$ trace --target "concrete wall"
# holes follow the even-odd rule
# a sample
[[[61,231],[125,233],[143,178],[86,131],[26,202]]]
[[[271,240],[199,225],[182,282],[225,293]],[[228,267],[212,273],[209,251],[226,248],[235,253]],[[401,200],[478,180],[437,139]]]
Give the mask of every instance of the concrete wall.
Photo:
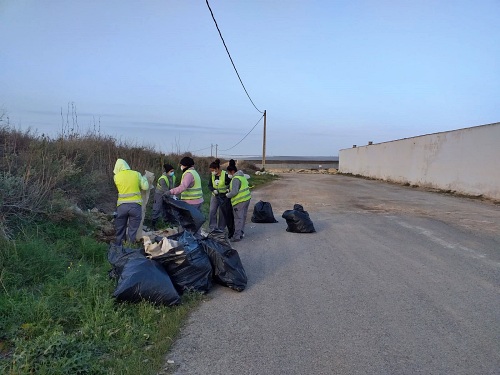
[[[339,171],[379,179],[446,190],[450,190],[469,195],[480,195],[500,201],[500,123],[494,123],[480,126],[426,135],[359,147],[340,150],[339,155]]]

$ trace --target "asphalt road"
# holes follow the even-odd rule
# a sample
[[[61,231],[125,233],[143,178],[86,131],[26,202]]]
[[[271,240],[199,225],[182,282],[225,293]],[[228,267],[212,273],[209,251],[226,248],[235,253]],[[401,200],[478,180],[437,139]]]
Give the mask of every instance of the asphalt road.
[[[283,174],[281,179],[253,193],[244,240],[235,244],[249,279],[247,289],[240,293],[221,286],[214,287],[198,310],[193,313],[166,359],[173,363],[166,365],[165,373],[193,375],[200,374],[301,374],[500,374],[500,205],[381,182],[338,175]],[[282,214],[296,203],[302,204],[309,213],[317,232],[312,234],[288,233]],[[278,224],[254,224],[250,220],[254,205],[260,200],[271,202]]]

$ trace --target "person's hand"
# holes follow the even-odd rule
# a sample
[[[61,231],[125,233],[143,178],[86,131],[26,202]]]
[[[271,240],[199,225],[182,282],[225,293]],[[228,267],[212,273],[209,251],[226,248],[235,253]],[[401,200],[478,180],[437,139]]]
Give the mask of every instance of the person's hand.
[[[172,196],[171,192],[169,191],[171,190],[166,190],[168,191],[165,191],[163,195],[168,197]]]
[[[213,190],[213,192],[212,192],[214,196],[218,195],[219,193],[219,191],[217,190]]]

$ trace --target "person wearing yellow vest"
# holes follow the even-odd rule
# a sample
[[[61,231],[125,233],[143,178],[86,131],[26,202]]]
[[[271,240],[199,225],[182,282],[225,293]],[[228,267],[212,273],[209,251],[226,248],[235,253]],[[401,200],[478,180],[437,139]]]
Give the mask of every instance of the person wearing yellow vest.
[[[231,180],[229,187],[229,191],[226,195],[227,198],[230,198],[233,209],[235,231],[233,237],[232,241],[237,242],[242,240],[244,236],[244,233],[246,218],[251,197],[248,181],[243,172],[237,170],[235,163],[230,163],[227,169],[227,171]]]
[[[163,196],[165,192],[176,186],[175,185],[176,179],[173,166],[167,163],[163,165],[164,171],[158,180],[155,190],[154,200],[151,219],[152,219],[151,225],[153,230],[157,230],[156,225],[161,216],[165,222],[171,222],[173,223],[175,219],[167,216],[167,214],[163,208]]]
[[[142,218],[142,197],[141,190],[145,190],[149,189],[149,184],[146,178],[136,171],[131,170],[126,161],[122,159],[117,159],[114,169],[114,181],[118,191],[117,208],[115,222],[116,238],[115,243],[120,246],[127,235],[128,242],[132,243],[136,242],[136,237]]]
[[[181,200],[195,207],[201,212],[201,207],[204,201],[202,188],[201,179],[198,173],[194,168],[194,160],[189,157],[183,157],[179,163],[182,173],[181,181],[179,186],[166,191],[164,195],[170,196],[173,195],[180,195]]]
[[[229,232],[229,237],[232,237],[234,230],[234,226],[232,214],[232,209],[230,206],[230,202],[226,196],[229,185],[231,181],[226,171],[220,169],[220,160],[217,159],[209,165],[211,175],[208,182],[208,187],[212,194],[210,201],[209,216],[209,230],[212,231],[217,229],[218,230],[224,231],[227,224]],[[229,212],[231,217],[227,217]],[[229,210],[224,209],[229,207]]]

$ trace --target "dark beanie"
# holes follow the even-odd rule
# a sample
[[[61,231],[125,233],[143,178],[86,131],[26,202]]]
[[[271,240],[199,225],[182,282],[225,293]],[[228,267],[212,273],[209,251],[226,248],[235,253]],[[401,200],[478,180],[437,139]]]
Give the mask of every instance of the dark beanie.
[[[172,165],[168,164],[164,164],[163,166],[166,173],[167,171],[167,173],[171,170],[175,168]]]
[[[194,160],[192,158],[185,156],[187,157],[183,157],[180,161],[180,164],[188,168],[194,166]]]

